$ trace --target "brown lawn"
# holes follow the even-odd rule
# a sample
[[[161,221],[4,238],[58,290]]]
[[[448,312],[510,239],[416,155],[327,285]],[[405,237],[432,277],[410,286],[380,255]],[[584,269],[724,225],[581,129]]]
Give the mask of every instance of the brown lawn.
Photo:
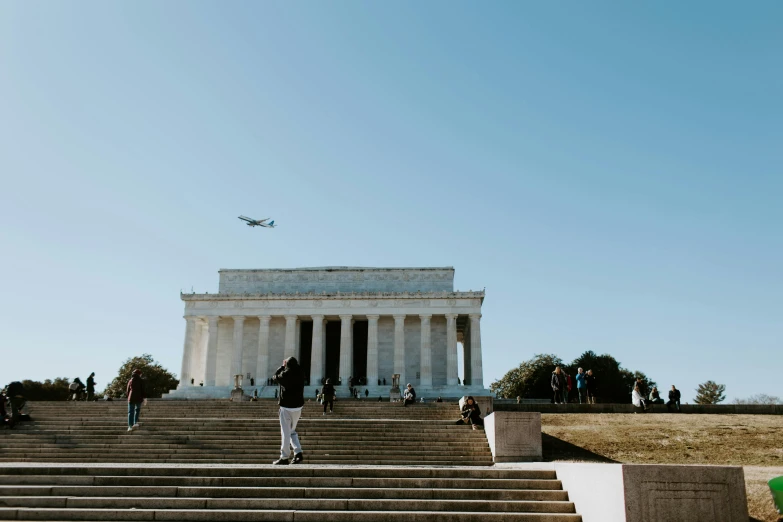
[[[752,520],[777,522],[778,520],[766,482],[773,477],[783,475],[783,417],[771,415],[599,414],[542,414],[542,421],[544,461],[595,461],[599,462],[739,465],[744,466],[749,508]]]

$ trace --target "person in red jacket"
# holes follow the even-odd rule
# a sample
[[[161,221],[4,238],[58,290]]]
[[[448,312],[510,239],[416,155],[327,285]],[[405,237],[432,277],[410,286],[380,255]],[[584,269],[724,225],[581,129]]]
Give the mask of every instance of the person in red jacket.
[[[128,409],[128,432],[140,427],[138,422],[140,411],[142,404],[146,402],[144,383],[141,377],[143,373],[138,369],[133,369],[132,376],[127,385]]]

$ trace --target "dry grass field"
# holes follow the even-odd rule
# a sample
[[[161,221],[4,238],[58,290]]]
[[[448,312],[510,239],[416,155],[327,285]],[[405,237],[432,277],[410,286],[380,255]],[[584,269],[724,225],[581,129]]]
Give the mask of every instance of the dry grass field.
[[[744,466],[751,520],[778,522],[779,518],[774,508],[766,482],[773,477],[783,475],[783,417],[771,415],[698,415],[654,414],[543,414],[542,421],[544,460],[552,460],[662,464],[720,464]]]

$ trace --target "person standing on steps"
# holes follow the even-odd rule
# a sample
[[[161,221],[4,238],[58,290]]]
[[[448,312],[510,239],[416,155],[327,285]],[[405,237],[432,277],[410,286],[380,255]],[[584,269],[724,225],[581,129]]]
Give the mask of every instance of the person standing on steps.
[[[326,379],[326,383],[323,387],[322,392],[323,411],[323,415],[326,415],[327,411],[327,405],[329,409],[329,413],[333,413],[334,401],[335,393],[335,389],[331,382],[331,379]]]
[[[588,404],[596,404],[596,394],[597,390],[596,379],[591,369],[587,371],[585,379],[587,392]]]
[[[289,357],[283,361],[283,365],[276,370],[273,380],[279,384],[279,417],[282,435],[280,458],[272,463],[276,465],[288,465],[292,447],[294,455],[291,463],[298,464],[303,462],[303,453],[296,429],[304,404],[304,375],[296,357]]]
[[[584,372],[583,368],[579,367],[577,375],[575,377],[577,392],[578,394],[579,404],[585,403],[587,400],[586,392],[587,388],[586,379],[586,375]]]
[[[128,431],[139,428],[139,417],[142,404],[146,403],[146,399],[144,383],[141,377],[142,373],[140,369],[134,369],[131,378],[128,382],[126,390],[126,394],[128,398]]]
[[[94,377],[95,373],[93,371],[88,378],[86,384],[87,397],[87,401],[94,401],[95,382]]]
[[[551,387],[553,391],[554,395],[554,403],[559,404],[562,400],[564,395],[563,390],[566,385],[565,375],[560,366],[557,366],[552,374],[551,381]]]

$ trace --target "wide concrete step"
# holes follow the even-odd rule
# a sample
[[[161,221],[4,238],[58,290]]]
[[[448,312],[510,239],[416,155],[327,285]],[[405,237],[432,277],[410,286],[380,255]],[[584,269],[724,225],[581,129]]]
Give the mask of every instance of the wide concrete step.
[[[267,477],[209,477],[133,476],[59,476],[56,480],[50,475],[23,475],[17,476],[1,475],[0,485],[82,485],[134,487],[138,486],[239,487],[285,487],[314,488],[327,486],[335,488],[434,488],[478,489],[514,489],[559,490],[563,488],[559,480],[524,479],[499,479],[419,478],[329,477],[327,484],[322,477],[297,477],[293,476]]]
[[[184,498],[172,497],[78,497],[56,496],[21,496],[11,497],[1,496],[0,507],[20,508],[119,509],[153,509],[182,510],[205,509],[226,510],[230,509],[279,510],[289,509],[298,510],[384,511],[475,511],[525,513],[575,513],[574,504],[567,501],[486,500],[440,499],[406,499],[401,503],[399,499],[347,498],[219,498],[197,497]]]
[[[374,499],[432,499],[455,500],[496,500],[557,501],[568,501],[568,493],[562,490],[466,489],[422,488],[403,490],[384,488],[358,488],[342,489],[329,487],[307,488],[261,487],[168,487],[138,486],[131,489],[123,486],[67,486],[45,485],[17,486],[0,486],[0,497],[19,497],[23,496],[42,497],[51,496],[72,497],[170,497],[189,498],[193,497],[216,498],[251,498],[264,499],[271,498]]]
[[[96,521],[141,520],[145,521],[160,520],[191,521],[262,522],[376,522],[395,521],[418,522],[506,522],[510,521],[523,522],[581,522],[581,515],[566,513],[489,513],[482,511],[477,512],[387,511],[328,511],[324,510],[304,511],[281,510],[179,510],[141,509],[132,510],[110,509],[29,508],[0,508],[0,520],[82,520]]]

